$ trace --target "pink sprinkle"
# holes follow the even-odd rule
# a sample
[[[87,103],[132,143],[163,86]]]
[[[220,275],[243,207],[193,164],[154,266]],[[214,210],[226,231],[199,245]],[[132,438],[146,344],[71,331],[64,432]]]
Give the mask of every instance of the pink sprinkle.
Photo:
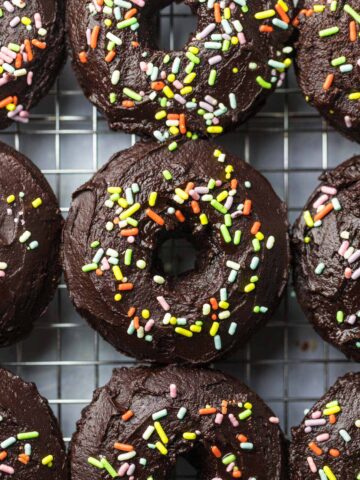
[[[240,44],[246,44],[246,40],[245,36],[243,32],[239,32],[238,35],[238,37]]]
[[[347,128],[351,128],[352,126],[352,121],[350,116],[346,115],[345,117],[344,115],[344,121]]]
[[[220,119],[218,117],[214,117],[212,121],[213,125],[218,125],[220,123]]]
[[[346,279],[350,279],[352,274],[352,269],[348,267],[346,269],[345,267],[344,275]]]
[[[173,86],[177,89],[179,90],[183,88],[183,84],[178,80],[176,80],[173,82]]]
[[[90,45],[91,41],[91,30],[89,27],[86,31],[87,46],[88,45]]]
[[[11,23],[9,23],[12,28],[16,27],[20,22],[21,20],[19,16],[17,16],[13,18],[10,22]]]
[[[10,466],[2,464],[1,466],[0,464],[0,471],[1,471],[7,474],[12,475],[14,474],[15,470]]]
[[[5,272],[1,270],[0,271],[0,278],[4,278],[5,276]]]
[[[228,196],[226,201],[224,205],[224,206],[228,211],[230,210],[234,200],[234,197],[232,196]]]
[[[273,424],[279,424],[280,422],[279,418],[277,417],[276,417],[273,416],[269,418],[269,422]]]
[[[144,329],[145,329],[146,332],[150,332],[152,329],[155,323],[156,322],[152,319],[149,319],[145,325]]]
[[[175,384],[171,384],[170,387],[170,397],[172,398],[176,398],[177,396],[177,388]]]
[[[358,250],[357,250],[349,257],[348,261],[350,264],[354,262],[360,258],[360,249]]]
[[[344,241],[341,245],[338,251],[339,255],[344,256],[345,252],[346,252],[350,245],[349,241]]]
[[[105,271],[106,270],[110,270],[110,265],[107,259],[107,258],[104,257],[101,262],[102,264],[101,270]]]
[[[351,278],[354,280],[358,280],[356,279],[360,278],[360,268],[359,268],[353,272]]]
[[[316,438],[316,439],[318,442],[322,442],[327,441],[330,437],[331,436],[327,433],[325,433],[318,435]]]
[[[5,1],[4,3],[4,7],[8,12],[13,13],[15,10],[14,6],[8,1]]]
[[[311,416],[312,419],[317,419],[321,418],[322,414],[322,412],[320,411],[316,411],[312,413]]]
[[[326,420],[324,419],[307,419],[309,420],[305,420],[305,426],[321,426],[326,424]]]
[[[222,57],[220,55],[216,55],[216,56],[210,58],[208,61],[210,65],[214,65],[221,62],[222,61]]]
[[[167,76],[165,71],[162,71],[160,75],[161,79],[164,79],[162,80],[166,79]]]
[[[140,7],[144,7],[145,5],[145,1],[143,0],[131,0],[131,2]]]
[[[325,194],[322,194],[313,204],[313,208],[317,209],[317,208],[325,203],[329,198],[329,196]]]
[[[128,463],[124,463],[120,468],[118,471],[118,475],[121,477],[125,476],[126,472],[128,471],[129,465]]]
[[[190,190],[189,193],[192,198],[197,201],[198,200],[200,200],[200,195],[194,190]]]
[[[235,465],[235,463],[233,462],[229,464],[226,469],[227,472],[231,472],[233,469]]]
[[[308,457],[307,460],[308,463],[310,468],[311,472],[315,473],[317,472],[317,468],[314,461],[312,457]]]
[[[133,236],[129,236],[127,239],[128,243],[132,244],[133,243],[135,242],[135,237]]]
[[[239,426],[239,423],[235,417],[231,412],[228,416],[229,419],[231,423],[235,428]]]
[[[131,464],[129,468],[126,473],[127,473],[128,476],[130,476],[135,472],[135,468],[136,468],[135,464]]]
[[[30,87],[32,85],[33,77],[33,73],[31,70],[29,73],[28,71],[27,78],[27,83]]]
[[[305,427],[304,431],[306,432],[304,433],[309,433],[313,430],[312,429],[309,425],[308,427]]]
[[[1,48],[1,52],[2,52],[10,57],[10,58],[15,59],[16,59],[17,54],[6,47],[4,46],[2,47]]]
[[[35,13],[34,15],[35,25],[37,29],[43,28],[42,27],[42,22],[40,13]]]
[[[218,412],[215,418],[215,423],[219,425],[221,425],[224,417],[223,414],[219,413]]]
[[[354,325],[356,321],[356,315],[352,314],[353,315],[350,315],[346,318],[345,322],[351,325]]]
[[[160,305],[165,311],[169,311],[170,310],[170,306],[169,305],[166,301],[163,296],[158,296],[157,299]]]
[[[335,195],[337,193],[337,189],[336,188],[324,185],[325,186],[321,186],[321,192],[326,193],[324,194]]]
[[[216,187],[221,187],[222,186],[222,182],[219,178],[215,183]]]

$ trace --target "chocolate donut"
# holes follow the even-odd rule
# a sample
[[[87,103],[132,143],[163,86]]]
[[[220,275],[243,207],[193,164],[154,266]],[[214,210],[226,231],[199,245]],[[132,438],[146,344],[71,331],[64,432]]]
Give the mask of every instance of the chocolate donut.
[[[170,152],[168,146],[155,143],[140,143],[129,149],[116,154],[94,177],[75,192],[63,235],[63,251],[65,274],[71,297],[77,309],[102,336],[120,351],[137,358],[168,363],[184,361],[194,363],[209,362],[247,341],[251,334],[271,316],[279,301],[287,281],[289,256],[286,209],[266,180],[252,167],[204,140],[179,142],[176,149]],[[166,241],[180,237],[191,243],[196,253],[196,266],[176,277],[166,274],[159,252]]]
[[[67,23],[73,55],[73,64],[75,72],[86,96],[102,111],[113,129],[154,136],[162,142],[170,136],[190,134],[196,132],[210,137],[234,128],[258,111],[275,87],[282,84],[285,71],[291,63],[289,56],[293,48],[285,46],[292,32],[290,20],[293,13],[291,2],[287,0],[239,0],[209,1],[189,0],[185,1],[199,21],[197,30],[182,50],[165,52],[158,49],[155,42],[156,35],[152,25],[153,18],[162,8],[171,4],[172,0],[121,0],[103,4],[90,0],[68,0]]]
[[[95,391],[92,403],[84,410],[72,440],[70,456],[71,476],[73,480],[111,478],[128,476],[135,480],[168,480],[179,456],[186,457],[198,471],[201,479],[230,479],[235,478],[265,480],[282,480],[286,478],[286,453],[283,435],[278,425],[279,421],[261,399],[245,385],[239,381],[220,372],[196,368],[190,369],[177,367],[155,368],[138,367],[129,369],[116,369],[109,383]]]
[[[34,321],[44,312],[53,296],[61,273],[61,266],[59,257],[62,223],[62,219],[55,195],[41,172],[24,156],[0,142],[0,306],[0,347],[8,345],[20,339],[30,332]]]
[[[294,23],[298,25],[299,33],[295,56],[298,83],[307,101],[318,110],[323,117],[336,129],[353,140],[360,142],[360,104],[359,63],[360,51],[359,28],[360,15],[359,2],[354,0],[347,1],[343,0],[321,3],[311,0],[303,0],[303,8]]]
[[[290,451],[290,480],[360,480],[360,373],[350,373],[338,379],[331,389],[310,409],[300,426],[292,429],[292,441]]]
[[[307,316],[323,339],[331,343],[349,357],[360,362],[360,203],[359,199],[360,183],[360,157],[356,156],[332,170],[325,173],[320,177],[321,183],[308,200],[303,212],[294,225],[292,241],[294,262],[294,282],[298,299]]]
[[[8,0],[1,3],[0,11],[0,130],[8,127],[12,121],[27,123],[29,116],[28,109],[34,106],[47,93],[54,82],[65,59],[64,18],[64,0]]]
[[[13,478],[17,480],[68,480],[68,466],[64,444],[58,423],[46,399],[41,397],[34,384],[25,382],[20,378],[1,368],[0,371],[0,479],[7,479]]]

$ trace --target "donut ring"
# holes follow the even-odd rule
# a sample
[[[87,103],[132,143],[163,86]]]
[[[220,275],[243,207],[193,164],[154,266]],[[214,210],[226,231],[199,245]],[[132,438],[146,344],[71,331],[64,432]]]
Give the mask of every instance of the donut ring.
[[[69,0],[67,22],[73,56],[73,67],[86,96],[103,112],[112,128],[132,133],[151,135],[162,141],[170,136],[195,132],[208,136],[216,135],[239,125],[261,108],[267,97],[283,80],[285,71],[292,62],[287,56],[293,49],[284,46],[293,31],[290,22],[292,7],[287,0],[234,0],[208,1],[190,0],[186,2],[198,19],[198,29],[182,51],[163,52],[156,47],[151,20],[159,9],[171,4],[171,0],[118,0],[102,6],[94,0]]]
[[[155,143],[139,143],[126,151],[118,153],[88,182],[75,192],[63,235],[65,275],[71,297],[77,309],[103,337],[120,351],[137,358],[168,363],[184,361],[194,363],[209,362],[247,341],[251,334],[271,316],[280,299],[287,281],[289,256],[286,208],[267,181],[254,169],[237,158],[220,150],[206,140],[181,142],[172,153],[166,145]],[[195,267],[176,278],[167,274],[157,252],[166,240],[179,237],[184,238],[192,244],[197,254]]]
[[[158,368],[129,368],[116,369],[109,383],[95,392],[92,403],[83,412],[72,440],[70,456],[71,474],[73,480],[100,480],[108,476],[141,480],[155,479],[162,480],[169,479],[178,458],[183,455],[196,468],[201,479],[226,480],[236,479],[283,480],[287,479],[285,442],[276,417],[261,399],[241,382],[220,372],[202,369],[189,369],[176,367]]]

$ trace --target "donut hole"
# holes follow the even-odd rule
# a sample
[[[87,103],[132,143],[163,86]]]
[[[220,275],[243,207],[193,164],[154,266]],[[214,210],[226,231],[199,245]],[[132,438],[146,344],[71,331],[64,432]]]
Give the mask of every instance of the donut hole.
[[[185,457],[179,457],[177,460],[176,465],[171,473],[170,478],[170,480],[177,480],[186,478],[186,480],[195,480],[199,478],[198,474],[196,470],[189,462]]]
[[[199,251],[190,235],[185,230],[178,230],[180,231],[165,232],[158,240],[153,259],[153,273],[176,278],[189,273],[195,270]]]

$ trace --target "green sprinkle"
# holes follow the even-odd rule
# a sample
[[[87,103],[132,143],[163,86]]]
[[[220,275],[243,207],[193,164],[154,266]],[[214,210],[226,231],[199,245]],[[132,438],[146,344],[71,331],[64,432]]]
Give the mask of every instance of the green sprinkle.
[[[344,11],[350,15],[357,23],[360,23],[360,16],[350,5],[346,4],[344,6]]]
[[[82,271],[85,273],[93,271],[97,269],[98,268],[98,264],[94,263],[89,264],[85,265],[82,267]]]
[[[126,28],[136,23],[137,23],[137,19],[134,17],[131,18],[126,20],[120,21],[122,22],[117,23],[117,28],[120,29]]]
[[[331,63],[332,66],[339,66],[345,63],[346,62],[346,58],[345,56],[342,56],[338,57],[332,60]]]
[[[177,142],[176,141],[172,142],[168,147],[168,150],[171,151],[171,152],[176,150],[178,146]]]
[[[214,86],[216,81],[217,73],[218,72],[214,69],[213,68],[210,72],[208,80],[208,84],[211,86]]]
[[[172,176],[171,172],[168,170],[164,170],[162,173],[165,179],[165,180],[169,181],[172,180],[173,177]]]
[[[242,234],[241,230],[236,230],[234,234],[234,238],[233,242],[235,245],[239,245],[241,240],[241,236]]]
[[[127,266],[130,266],[132,261],[132,257],[133,251],[132,249],[127,249],[125,252],[124,264]]]
[[[218,211],[224,215],[229,211],[219,202],[215,199],[212,199],[211,202],[210,202],[213,207],[214,208]]]
[[[101,461],[101,462],[103,466],[112,478],[118,477],[118,475],[116,471],[104,456]]]
[[[252,415],[252,411],[248,409],[244,411],[239,414],[239,418],[240,420],[244,420],[251,416]]]
[[[229,231],[226,225],[224,224],[222,224],[220,228],[221,233],[226,243],[230,243],[231,241],[231,236]]]
[[[17,439],[20,440],[27,440],[37,438],[39,437],[39,432],[35,431],[31,432],[26,432],[17,434]]]
[[[272,84],[263,79],[263,77],[262,76],[258,76],[256,77],[256,81],[262,88],[266,89],[270,89],[272,88]]]
[[[319,31],[319,36],[322,37],[327,37],[338,33],[339,31],[339,27],[335,26],[333,27],[332,27],[325,29]]]
[[[342,311],[337,311],[336,315],[336,319],[339,324],[342,323],[343,323],[344,319],[344,312]]]
[[[88,459],[88,463],[93,466],[99,469],[104,469],[102,462],[93,457],[89,457]]]
[[[124,94],[125,95],[130,98],[134,100],[139,102],[143,100],[142,99],[141,95],[140,95],[134,91],[126,87],[122,89]]]

